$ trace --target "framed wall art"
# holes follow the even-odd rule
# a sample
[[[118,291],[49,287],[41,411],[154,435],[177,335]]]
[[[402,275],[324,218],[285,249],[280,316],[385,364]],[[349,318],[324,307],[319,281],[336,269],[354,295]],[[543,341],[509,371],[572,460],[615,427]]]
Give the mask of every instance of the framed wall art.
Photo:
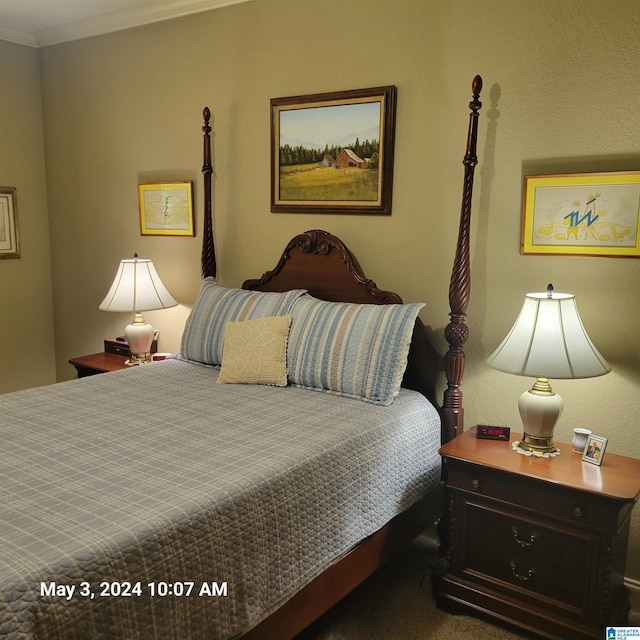
[[[142,235],[175,236],[194,236],[193,195],[193,184],[190,180],[169,182],[143,183],[138,185],[139,197],[140,229]]]
[[[20,258],[20,250],[17,206],[17,189],[14,187],[0,187],[0,259]]]
[[[271,212],[385,214],[391,214],[393,171],[396,99],[397,91],[395,85],[373,88],[273,99],[271,105]]]
[[[550,254],[640,257],[640,245],[638,241],[638,231],[640,220],[640,171],[532,176],[525,177],[521,250],[523,254]]]

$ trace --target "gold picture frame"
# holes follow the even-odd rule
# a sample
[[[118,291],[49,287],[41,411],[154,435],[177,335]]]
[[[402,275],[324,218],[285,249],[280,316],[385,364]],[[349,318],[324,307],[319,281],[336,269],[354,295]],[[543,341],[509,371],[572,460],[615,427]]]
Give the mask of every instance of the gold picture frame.
[[[613,257],[640,257],[640,243],[638,237],[640,222],[640,171],[529,176],[525,177],[523,200],[523,210],[521,248],[521,254],[602,256]]]
[[[275,213],[312,213],[391,214],[394,150],[395,121],[397,88],[393,85],[371,88],[271,99],[271,211]]]
[[[138,185],[138,191],[141,235],[170,236],[194,236],[193,193],[193,181],[171,181],[163,182],[142,183]]]
[[[0,187],[0,259],[16,259],[21,257],[20,248],[18,218],[17,207],[17,188],[13,187]]]

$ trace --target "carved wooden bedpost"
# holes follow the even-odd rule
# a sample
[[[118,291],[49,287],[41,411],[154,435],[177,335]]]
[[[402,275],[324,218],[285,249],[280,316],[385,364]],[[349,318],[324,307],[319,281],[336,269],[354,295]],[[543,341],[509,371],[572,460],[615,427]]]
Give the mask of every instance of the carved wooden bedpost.
[[[447,381],[442,410],[444,423],[443,434],[445,440],[449,440],[462,433],[464,424],[464,411],[462,405],[462,393],[460,386],[464,371],[465,355],[463,347],[468,337],[468,327],[465,323],[466,311],[470,296],[470,260],[469,256],[470,222],[474,172],[477,161],[476,153],[479,111],[482,105],[479,99],[482,86],[482,79],[479,75],[474,78],[472,85],[473,99],[469,104],[470,110],[469,125],[466,152],[463,162],[465,168],[463,193],[458,240],[449,289],[450,321],[445,330],[445,337],[450,347],[444,358],[444,369]]]
[[[202,277],[216,276],[216,262],[213,233],[212,212],[212,197],[211,178],[213,170],[211,159],[211,155],[210,134],[211,130],[210,124],[210,111],[208,107],[205,107],[203,112],[204,124],[202,130],[204,134],[204,143],[203,156],[204,160],[202,170],[204,177],[204,218],[202,252],[201,261]]]

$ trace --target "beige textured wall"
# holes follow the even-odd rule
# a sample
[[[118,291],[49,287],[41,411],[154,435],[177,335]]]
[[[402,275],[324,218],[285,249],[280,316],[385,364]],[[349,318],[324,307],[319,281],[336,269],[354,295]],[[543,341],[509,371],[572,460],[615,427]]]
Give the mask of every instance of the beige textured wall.
[[[39,75],[38,52],[33,49],[0,41],[0,186],[17,188],[16,194],[19,230],[22,250],[20,259],[0,259],[0,334],[2,341],[0,352],[0,393],[55,382],[55,360],[51,281],[41,101]]]
[[[471,331],[464,388],[467,426],[483,420],[519,426],[516,399],[530,381],[489,370],[484,361],[512,324],[525,293],[554,283],[556,290],[574,292],[589,334],[613,367],[612,374],[588,381],[558,381],[554,386],[565,398],[566,408],[557,431],[558,439],[568,441],[573,426],[586,426],[610,439],[609,451],[640,457],[635,417],[640,413],[639,260],[520,256],[519,251],[522,177],[527,174],[640,168],[639,76],[640,6],[635,0],[615,0],[616,10],[601,0],[257,0],[203,14],[49,48],[41,51],[54,292],[58,379],[71,378],[68,357],[99,350],[103,338],[120,332],[127,316],[100,312],[97,308],[109,285],[119,259],[135,252],[152,258],[169,289],[184,307],[147,315],[161,330],[161,350],[176,350],[184,318],[197,292],[201,219],[196,239],[139,237],[136,185],[142,179],[195,179],[197,211],[201,210],[201,110],[208,104],[214,113],[215,219],[221,283],[234,286],[274,266],[282,246],[295,232],[322,227],[342,237],[357,255],[367,275],[386,288],[398,290],[407,301],[427,300],[422,318],[439,336],[447,320],[446,295],[461,196],[462,164],[472,77],[479,72],[484,78],[472,248],[473,288],[468,320]],[[269,209],[269,98],[388,84],[399,86],[393,216],[387,217],[270,214]],[[635,514],[628,573],[640,580],[640,519]]]

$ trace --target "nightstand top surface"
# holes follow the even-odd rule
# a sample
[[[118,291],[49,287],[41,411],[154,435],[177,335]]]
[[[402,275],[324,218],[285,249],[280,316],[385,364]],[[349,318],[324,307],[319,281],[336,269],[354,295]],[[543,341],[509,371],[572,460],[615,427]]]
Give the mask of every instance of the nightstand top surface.
[[[560,455],[552,458],[543,458],[522,455],[512,449],[512,442],[521,439],[521,434],[511,433],[510,442],[493,440],[477,439],[474,426],[441,447],[440,454],[446,459],[456,460],[484,466],[497,470],[529,477],[534,479],[594,493],[622,501],[636,501],[640,494],[640,460],[635,459],[606,452],[601,465],[595,465],[582,460],[582,456],[573,452],[570,444],[553,442],[560,450]]]
[[[127,356],[103,352],[69,359],[69,363],[77,367],[85,367],[93,369],[97,371],[108,372],[116,371],[127,368],[126,362]]]

